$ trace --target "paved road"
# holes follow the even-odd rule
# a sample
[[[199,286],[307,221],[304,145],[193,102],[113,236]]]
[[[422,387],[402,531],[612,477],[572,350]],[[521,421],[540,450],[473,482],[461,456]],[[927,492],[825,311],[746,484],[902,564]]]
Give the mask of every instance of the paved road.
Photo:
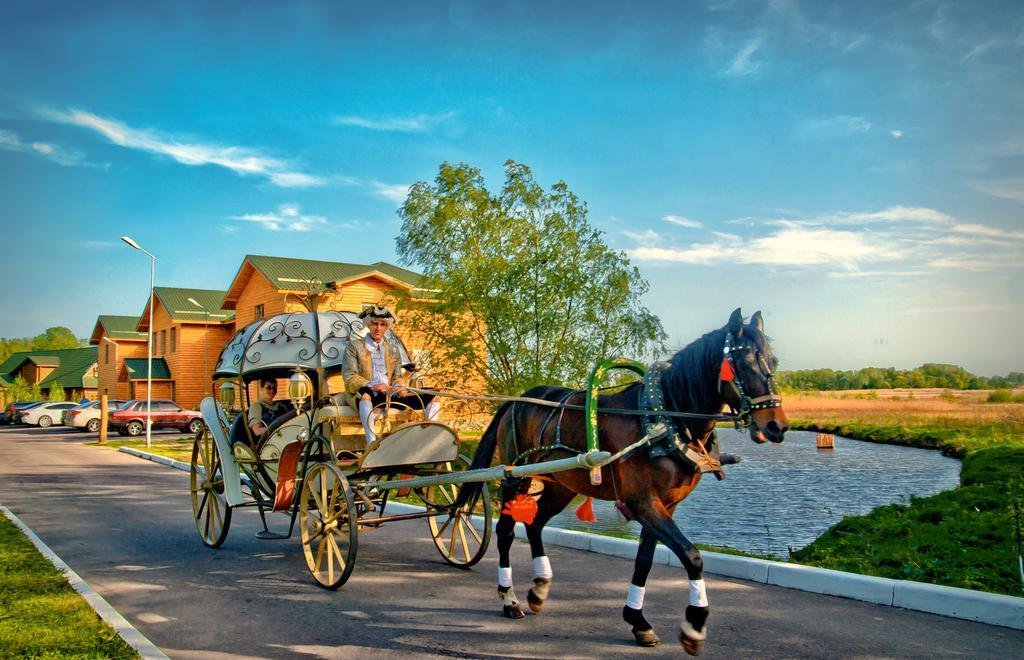
[[[71,431],[0,427],[0,501],[21,517],[59,555],[141,631],[173,658],[248,657],[473,657],[666,657],[682,655],[672,638],[688,594],[681,570],[656,565],[649,583],[645,612],[667,643],[653,650],[633,647],[628,627],[618,619],[632,562],[559,548],[549,548],[555,575],[551,601],[543,614],[513,622],[500,617],[495,591],[496,551],[468,573],[445,565],[430,542],[424,521],[401,522],[360,536],[360,552],[353,578],[337,593],[315,587],[307,573],[298,540],[260,541],[254,538],[258,519],[248,510],[236,515],[226,544],[218,551],[203,547],[192,524],[186,474],[111,450],[81,444],[95,437]],[[705,657],[1022,657],[1024,632],[711,576],[707,588],[712,605],[711,634]],[[512,559],[524,598],[530,569],[528,546],[517,542]]]

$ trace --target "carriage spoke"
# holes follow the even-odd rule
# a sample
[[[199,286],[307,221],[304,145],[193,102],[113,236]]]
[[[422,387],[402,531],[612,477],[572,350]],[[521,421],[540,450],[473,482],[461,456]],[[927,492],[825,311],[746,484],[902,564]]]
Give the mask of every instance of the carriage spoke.
[[[317,546],[316,555],[313,568],[313,573],[320,573],[322,561],[327,544],[325,539],[322,536],[320,542]]]
[[[460,514],[460,516],[464,516],[466,525],[466,527],[471,533],[477,542],[478,543],[482,544],[483,540],[473,525],[471,520],[468,515]]]
[[[444,523],[437,531],[434,535],[436,539],[441,539],[447,528],[451,523],[453,519],[450,516]]]
[[[466,562],[471,556],[464,528],[466,523],[460,518],[456,521],[456,528],[458,531]]]

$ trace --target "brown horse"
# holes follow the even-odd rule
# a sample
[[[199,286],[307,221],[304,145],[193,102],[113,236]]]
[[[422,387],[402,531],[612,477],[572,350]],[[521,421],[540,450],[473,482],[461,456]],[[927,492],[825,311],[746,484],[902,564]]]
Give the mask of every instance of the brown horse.
[[[650,445],[642,446],[602,469],[601,484],[593,485],[585,469],[502,483],[502,513],[496,527],[499,556],[499,592],[505,617],[522,619],[523,613],[512,589],[509,551],[514,538],[515,519],[505,510],[508,503],[529,505],[523,494],[536,498],[536,513],[526,529],[534,562],[534,581],[527,598],[531,611],[540,612],[548,595],[553,574],[541,540],[544,525],[567,506],[576,494],[615,501],[620,511],[640,522],[642,527],[632,581],[623,614],[639,646],[652,646],[661,642],[642,613],[644,586],[650,570],[657,541],[669,547],[686,569],[690,585],[690,600],[681,624],[680,639],[687,653],[698,654],[706,637],[708,609],[700,552],[683,534],[672,518],[676,506],[697,486],[702,473],[691,463],[672,453],[665,455]],[[760,311],[746,325],[738,308],[723,328],[708,333],[677,352],[659,374],[665,410],[697,414],[692,417],[671,417],[672,432],[692,447],[709,444],[717,416],[727,404],[748,427],[754,442],[782,442],[788,424],[771,374],[777,363],[765,338]],[[484,434],[471,467],[488,467],[499,443],[504,464],[565,457],[580,453],[586,448],[583,392],[541,385],[523,395],[571,405],[562,411],[522,402],[507,403],[500,408]],[[615,453],[642,439],[648,430],[639,416],[601,412],[599,416],[599,449]],[[641,386],[636,384],[598,399],[599,410],[636,410]],[[479,491],[479,484],[462,488],[460,502],[473,500]]]

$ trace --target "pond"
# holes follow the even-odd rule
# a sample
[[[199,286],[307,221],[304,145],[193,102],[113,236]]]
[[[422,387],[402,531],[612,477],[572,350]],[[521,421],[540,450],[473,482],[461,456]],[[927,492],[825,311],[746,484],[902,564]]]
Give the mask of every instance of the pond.
[[[675,520],[694,543],[732,548],[759,554],[783,557],[810,543],[845,516],[865,514],[882,505],[907,501],[910,496],[927,496],[959,486],[960,461],[942,455],[939,451],[870,443],[836,436],[834,450],[817,450],[815,432],[789,431],[782,445],[752,443],[747,434],[730,429],[718,429],[722,451],[741,455],[742,463],[725,467],[726,479],[719,481],[707,474],[693,493],[676,509]],[[638,538],[639,524],[621,521],[611,503],[594,500],[596,523],[583,523],[573,515],[576,502],[552,520],[551,526]]]

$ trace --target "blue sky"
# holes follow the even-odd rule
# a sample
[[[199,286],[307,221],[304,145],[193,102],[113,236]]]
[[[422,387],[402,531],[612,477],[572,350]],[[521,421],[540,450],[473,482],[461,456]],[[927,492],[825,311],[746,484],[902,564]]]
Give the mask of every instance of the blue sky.
[[[530,165],[544,186],[563,179],[589,206],[591,220],[650,280],[647,305],[661,317],[675,347],[724,322],[733,308],[762,309],[784,368],[891,366],[909,368],[927,361],[955,362],[984,375],[1024,369],[1020,332],[1024,313],[1024,8],[1020,3],[711,1],[686,3],[536,2],[286,3],[6,3],[0,31],[0,218],[4,251],[0,336],[28,336],[59,323],[87,336],[98,314],[141,313],[148,288],[148,260],[117,240],[127,233],[157,256],[157,285],[225,289],[246,253],[360,262],[395,261],[396,209],[409,183],[433,179],[442,160],[481,167],[491,188],[499,189],[507,157]]]

